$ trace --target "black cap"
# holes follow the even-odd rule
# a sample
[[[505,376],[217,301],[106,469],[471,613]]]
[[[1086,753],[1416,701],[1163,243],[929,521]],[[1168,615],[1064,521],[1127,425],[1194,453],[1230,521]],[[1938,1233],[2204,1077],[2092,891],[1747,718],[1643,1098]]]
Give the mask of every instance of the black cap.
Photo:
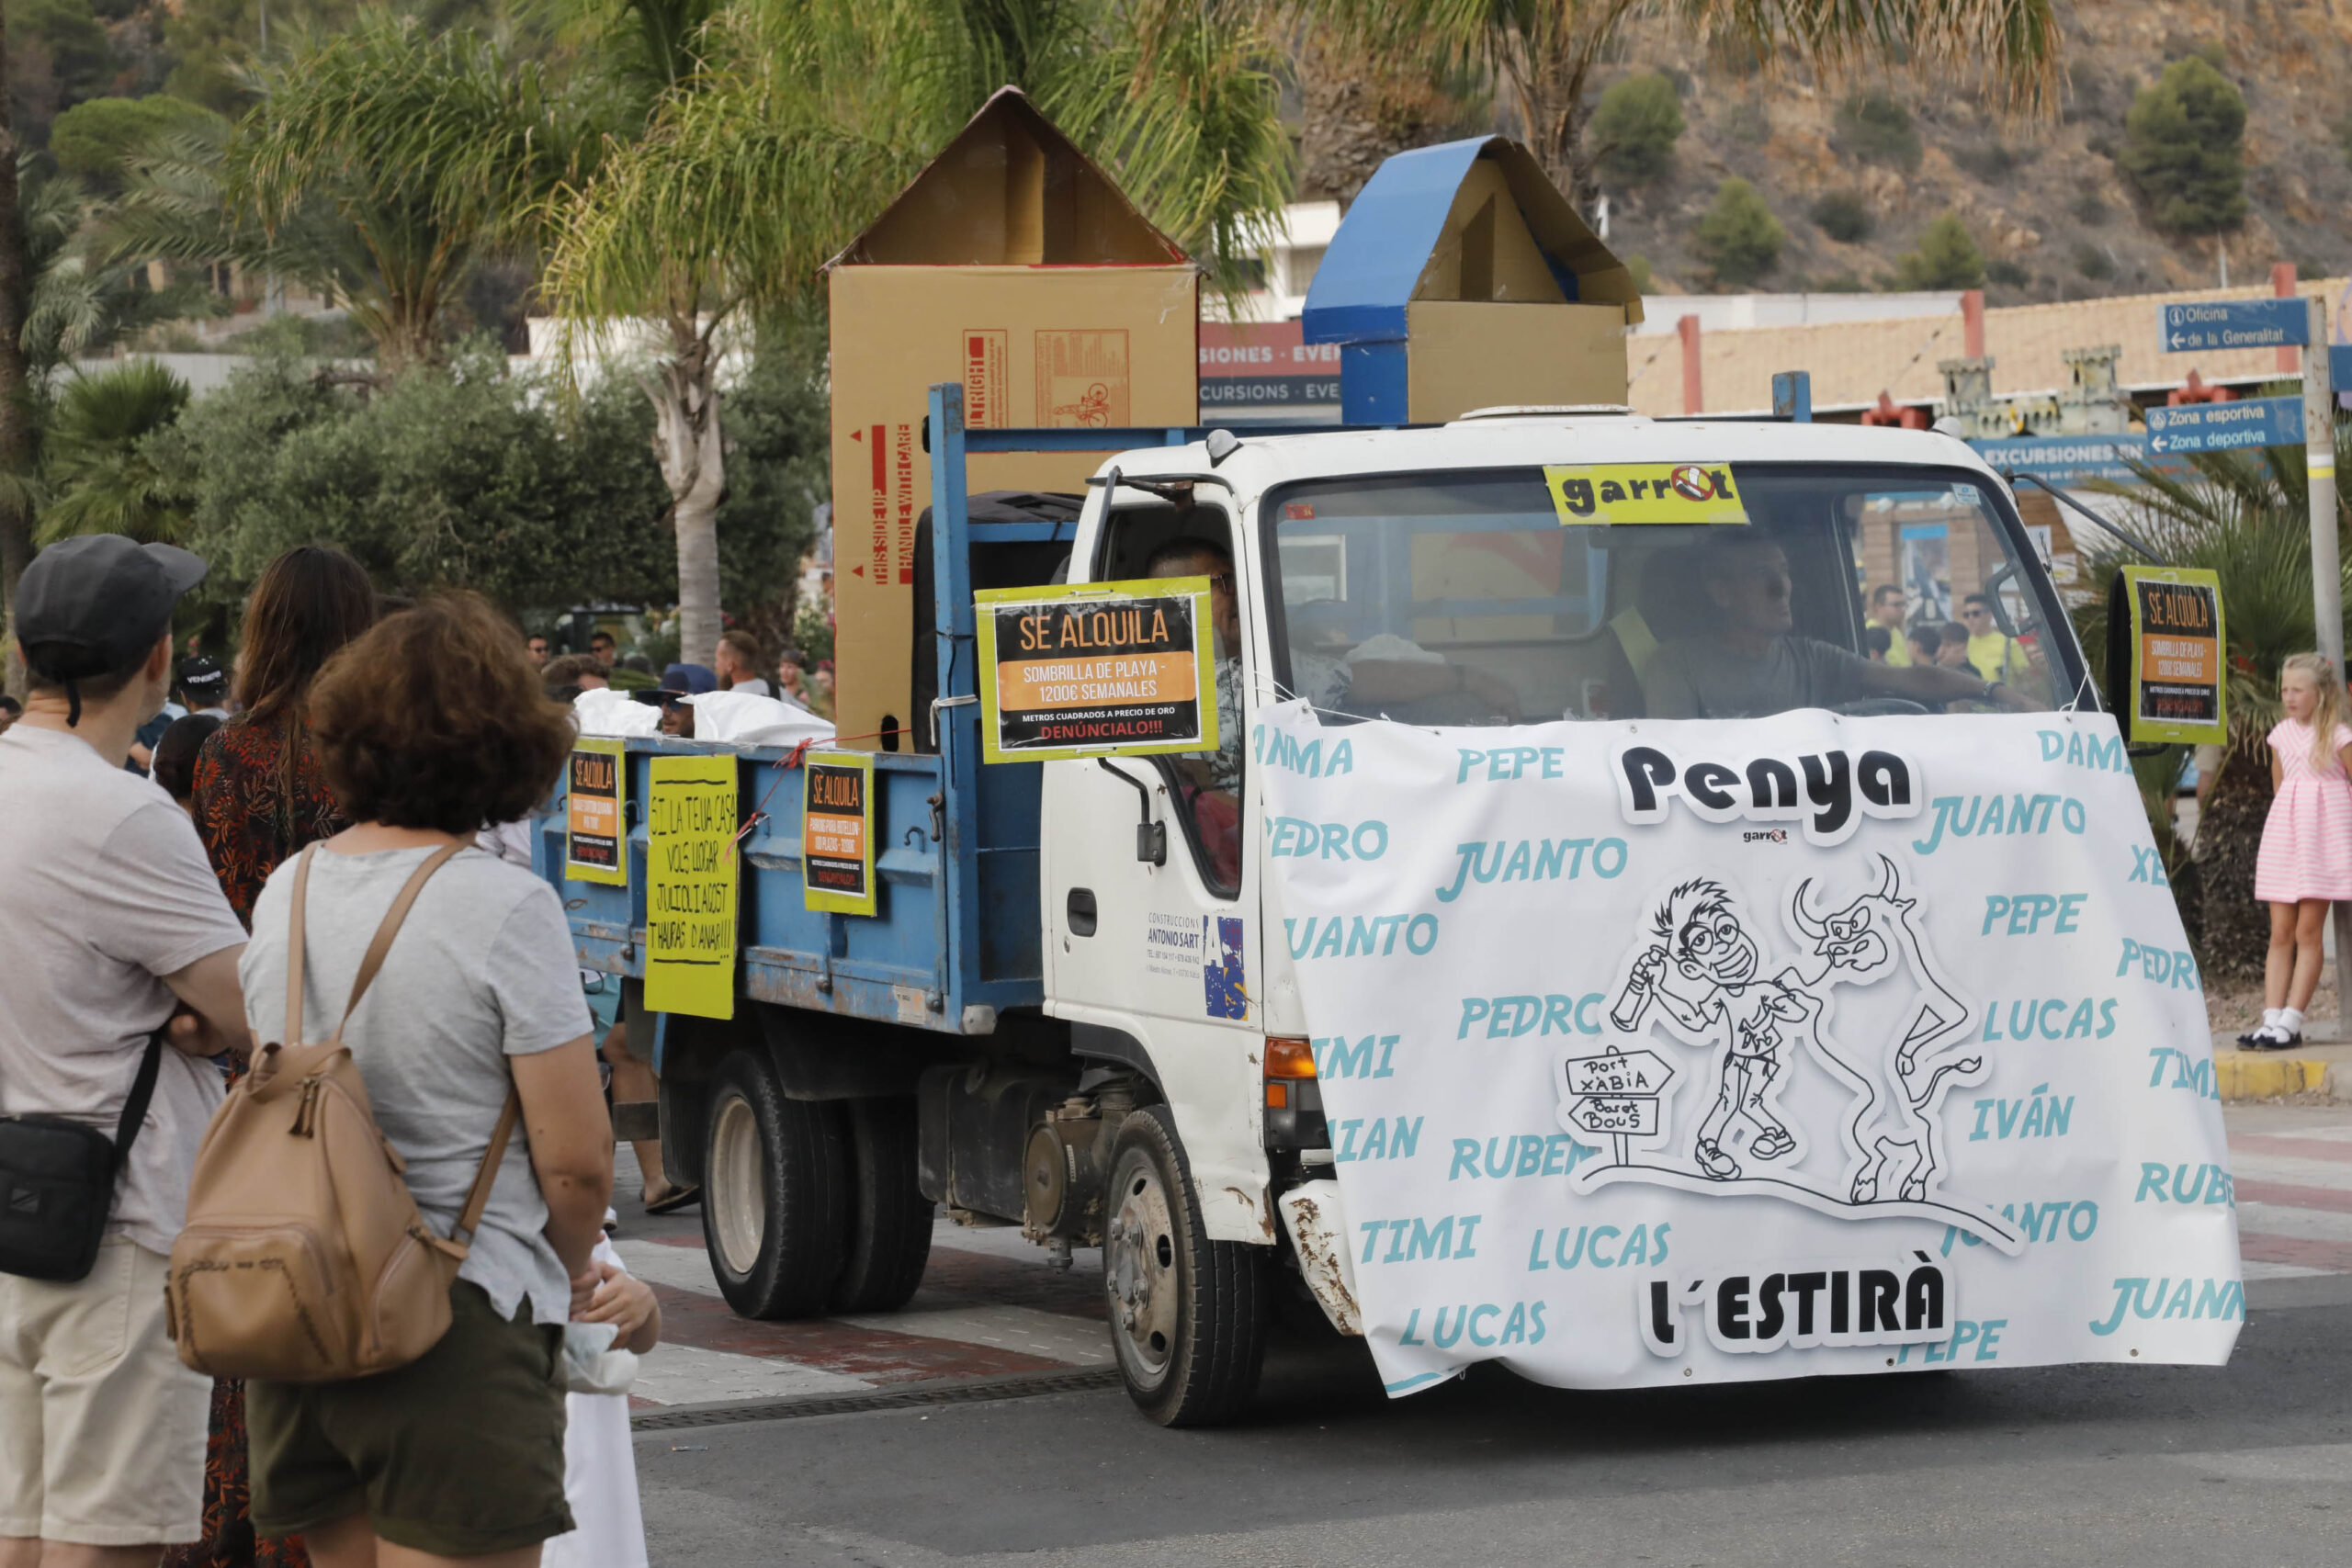
[[[17,637],[37,673],[66,686],[72,709],[68,723],[78,721],[80,700],[73,682],[129,669],[167,630],[176,600],[205,579],[208,568],[200,557],[164,543],[141,545],[119,534],[74,536],[50,547],[37,555],[18,583],[15,606]]]
[[[198,654],[182,660],[178,666],[177,676],[179,684],[192,695],[212,698],[218,697],[225,692],[226,676],[218,662],[208,656]]]

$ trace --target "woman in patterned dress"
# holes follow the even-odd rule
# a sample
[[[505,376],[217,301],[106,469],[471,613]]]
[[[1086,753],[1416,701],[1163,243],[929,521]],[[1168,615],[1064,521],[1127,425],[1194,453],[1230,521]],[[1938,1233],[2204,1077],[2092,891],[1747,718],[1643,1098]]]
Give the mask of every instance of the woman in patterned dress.
[[[242,713],[208,738],[197,760],[191,812],[231,908],[249,928],[255,897],[275,868],[307,844],[349,827],[320,770],[308,727],[307,700],[311,682],[330,655],[364,632],[376,619],[377,597],[363,570],[346,553],[326,547],[301,547],[281,555],[262,572],[247,600],[234,682]],[[242,1382],[227,1379],[215,1383],[208,1448],[201,1541],[166,1551],[164,1568],[309,1568],[309,1559],[299,1539],[257,1540],[251,1526],[243,1395]]]

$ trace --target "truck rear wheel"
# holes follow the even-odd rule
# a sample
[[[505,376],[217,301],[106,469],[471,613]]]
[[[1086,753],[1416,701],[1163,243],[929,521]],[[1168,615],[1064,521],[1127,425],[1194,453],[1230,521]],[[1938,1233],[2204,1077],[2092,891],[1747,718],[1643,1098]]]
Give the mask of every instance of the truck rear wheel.
[[[903,1306],[920,1286],[930,1253],[934,1204],[919,1190],[917,1111],[912,1098],[865,1098],[846,1102],[853,1182],[844,1264],[831,1297],[832,1309],[843,1313],[893,1312]]]
[[[1259,1381],[1266,1344],[1261,1255],[1257,1247],[1207,1239],[1182,1147],[1162,1112],[1146,1108],[1131,1114],[1120,1129],[1113,1158],[1104,1246],[1104,1273],[1114,1346],[1124,1383],[1135,1403],[1158,1424],[1174,1427],[1210,1425],[1232,1418],[1247,1404]]]
[[[739,1051],[725,1058],[711,1080],[703,1143],[703,1214],[706,1247],[723,1296],[738,1314],[759,1320],[813,1316],[824,1311],[842,1269],[850,1203],[848,1134],[839,1105],[786,1099],[770,1064],[756,1052]]]

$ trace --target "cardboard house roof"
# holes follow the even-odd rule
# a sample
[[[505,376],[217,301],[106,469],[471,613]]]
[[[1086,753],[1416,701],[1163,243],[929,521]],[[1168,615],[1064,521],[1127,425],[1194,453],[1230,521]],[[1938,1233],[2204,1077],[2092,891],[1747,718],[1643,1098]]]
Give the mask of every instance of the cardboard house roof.
[[[1639,295],[1626,268],[1592,232],[1524,147],[1503,137],[1482,137],[1409,151],[1385,160],[1353,202],[1313,277],[1303,315],[1308,343],[1395,340],[1407,337],[1407,306],[1415,299],[1622,305],[1629,323],[1642,321]]]
[[[1033,107],[1018,87],[1000,88],[963,129],[866,228],[827,265],[1189,265],[1183,251],[1150,223],[1106,175]]]

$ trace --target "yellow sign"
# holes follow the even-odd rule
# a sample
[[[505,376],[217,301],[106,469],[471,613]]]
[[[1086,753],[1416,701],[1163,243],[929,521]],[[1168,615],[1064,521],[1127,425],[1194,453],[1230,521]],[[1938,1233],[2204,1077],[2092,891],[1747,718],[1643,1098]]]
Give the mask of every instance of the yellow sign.
[[[569,880],[628,886],[628,863],[625,803],[627,769],[624,741],[617,739],[577,739],[568,763],[564,876]]]
[[[873,916],[879,912],[875,863],[874,762],[872,752],[811,752],[806,755],[802,834],[804,907],[811,910]]]
[[[732,1019],[738,923],[738,779],[733,757],[656,757],[650,763],[647,813],[649,833],[646,919],[646,1007],[653,1011]]]
[[[984,761],[993,763],[1106,756],[1213,752],[1220,746],[1209,581],[1205,576],[980,591],[976,595]]]
[[[2109,672],[2111,688],[2123,698],[2121,722],[2129,741],[2187,744],[2226,742],[2226,641],[2218,573],[2209,570],[2128,566],[2116,578],[2110,618],[2122,630],[2121,617],[2128,617],[2129,639],[2122,647],[2128,670]]]
[[[1728,463],[1652,463],[1545,467],[1544,478],[1562,525],[1744,525],[1749,522]]]

